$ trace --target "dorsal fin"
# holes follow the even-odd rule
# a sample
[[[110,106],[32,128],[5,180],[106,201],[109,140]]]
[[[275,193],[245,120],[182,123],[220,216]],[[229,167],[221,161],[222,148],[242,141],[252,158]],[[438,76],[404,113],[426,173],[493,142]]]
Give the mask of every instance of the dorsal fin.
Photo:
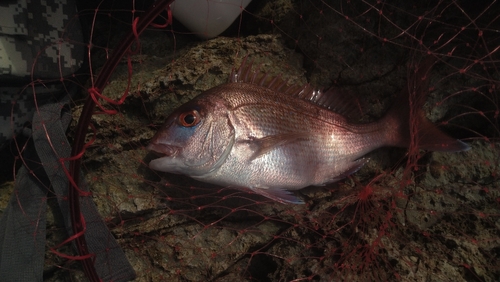
[[[316,89],[309,84],[301,85],[294,84],[289,86],[281,77],[281,75],[275,76],[271,76],[266,73],[256,71],[252,69],[253,62],[248,62],[246,56],[238,69],[233,68],[228,80],[229,83],[246,83],[253,84],[303,100],[332,111],[345,117],[359,117],[360,113],[357,100],[352,93],[339,91],[338,89],[333,87],[325,91]]]

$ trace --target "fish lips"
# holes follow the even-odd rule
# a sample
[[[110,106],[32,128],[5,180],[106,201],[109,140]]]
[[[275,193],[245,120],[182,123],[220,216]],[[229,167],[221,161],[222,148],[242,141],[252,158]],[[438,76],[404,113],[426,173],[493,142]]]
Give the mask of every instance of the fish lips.
[[[156,143],[151,143],[147,145],[146,149],[153,152],[157,155],[163,157],[171,156],[175,156],[178,151],[179,147],[166,144]]]
[[[159,171],[174,173],[180,173],[179,170],[180,165],[179,160],[175,158],[175,157],[179,151],[180,147],[164,144],[150,143],[146,148],[159,157],[154,159],[149,162],[149,167],[154,170]]]

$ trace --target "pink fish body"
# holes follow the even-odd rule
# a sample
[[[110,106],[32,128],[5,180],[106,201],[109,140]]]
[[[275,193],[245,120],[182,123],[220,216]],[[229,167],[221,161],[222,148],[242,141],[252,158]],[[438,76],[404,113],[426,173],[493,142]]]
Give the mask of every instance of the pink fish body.
[[[244,62],[237,72],[233,71],[228,82],[208,90],[179,108],[167,118],[165,123],[153,138],[147,148],[163,155],[148,164],[153,170],[183,174],[204,182],[241,189],[249,189],[282,203],[304,203],[290,191],[313,185],[319,186],[337,181],[357,171],[368,160],[362,156],[382,146],[407,147],[410,141],[408,106],[395,105],[380,121],[363,124],[349,122],[345,115],[353,109],[342,94],[332,89],[325,92],[317,91],[309,86],[287,86],[283,80],[255,72]],[[469,149],[468,145],[441,132],[422,116],[420,126],[426,133],[419,143],[420,148],[437,151],[461,151]]]

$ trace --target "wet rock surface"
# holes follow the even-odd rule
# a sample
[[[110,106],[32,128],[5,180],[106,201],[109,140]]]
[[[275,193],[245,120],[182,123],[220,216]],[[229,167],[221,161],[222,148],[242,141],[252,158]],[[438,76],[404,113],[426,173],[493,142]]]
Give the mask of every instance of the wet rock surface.
[[[154,156],[144,148],[165,119],[174,109],[206,90],[225,82],[233,68],[237,67],[246,56],[264,72],[281,76],[290,83],[310,83],[321,88],[336,87],[359,98],[359,122],[373,121],[381,117],[408,82],[409,67],[421,59],[413,46],[399,38],[397,32],[389,31],[386,35],[405,48],[374,39],[373,30],[356,27],[326,8],[321,16],[314,17],[308,4],[301,6],[304,16],[297,20],[298,1],[272,1],[259,7],[256,18],[275,19],[275,25],[264,22],[247,32],[260,34],[217,38],[206,42],[177,35],[178,46],[173,53],[165,45],[174,46],[171,37],[156,31],[140,36],[144,52],[131,57],[133,69],[130,92],[121,106],[104,105],[119,110],[117,115],[99,114],[92,117],[95,130],[88,133],[88,140],[96,138],[83,157],[83,172],[92,192],[93,201],[136,271],[138,281],[286,281],[306,279],[317,281],[495,281],[500,274],[498,265],[500,249],[499,192],[499,142],[473,137],[457,129],[461,125],[491,137],[498,131],[498,124],[483,125],[459,118],[446,123],[450,117],[461,116],[458,104],[481,103],[481,98],[453,94],[481,83],[476,79],[469,77],[448,78],[449,73],[459,64],[454,58],[436,64],[431,82],[438,89],[429,93],[424,109],[429,119],[457,137],[465,137],[473,149],[459,153],[422,152],[418,160],[410,163],[405,149],[384,148],[368,154],[370,161],[358,172],[344,181],[323,187],[310,187],[296,192],[306,201],[305,205],[282,205],[248,192],[206,184],[183,176],[151,171],[147,165]],[[122,96],[129,83],[127,62],[125,58],[102,94],[116,100]],[[67,273],[54,267],[66,262],[50,253],[47,257],[48,282],[67,278]],[[55,217],[50,219],[48,245],[56,245],[63,240],[62,228]],[[280,35],[273,27],[287,34],[295,29],[302,34],[293,38]],[[2,208],[5,204],[3,195],[11,192],[12,186],[2,185]],[[83,106],[77,105],[73,112],[75,126]],[[404,19],[395,19],[394,26],[405,26]],[[71,272],[75,280],[83,279],[82,273]],[[64,266],[78,268],[75,262]],[[374,22],[369,28],[379,29]]]

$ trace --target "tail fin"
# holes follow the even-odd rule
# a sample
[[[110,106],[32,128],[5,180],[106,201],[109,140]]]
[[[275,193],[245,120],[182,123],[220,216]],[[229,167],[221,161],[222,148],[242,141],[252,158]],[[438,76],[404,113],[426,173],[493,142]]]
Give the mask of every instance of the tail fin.
[[[409,77],[408,84],[396,100],[386,115],[382,120],[383,124],[388,128],[387,133],[388,145],[402,147],[410,147],[433,151],[456,152],[469,150],[470,146],[463,142],[448,136],[426,118],[422,108],[425,102],[427,94],[429,90],[428,80],[430,71],[435,62],[435,58],[429,56],[415,68],[413,74]]]

